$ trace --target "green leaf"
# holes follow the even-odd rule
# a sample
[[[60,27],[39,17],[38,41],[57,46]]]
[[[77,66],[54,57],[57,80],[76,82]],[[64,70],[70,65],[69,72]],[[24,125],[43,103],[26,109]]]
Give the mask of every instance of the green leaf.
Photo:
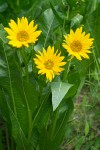
[[[0,24],[0,39],[4,42],[2,43],[7,43],[8,41],[8,39],[6,37],[6,31],[4,31],[4,28],[2,24]]]
[[[2,141],[2,130],[0,128],[0,150],[4,150],[4,149]],[[0,121],[1,121],[1,120],[0,119]]]
[[[51,86],[52,94],[52,99],[53,111],[57,110],[56,109],[59,105],[62,100],[68,91],[72,86],[71,84],[62,82],[52,82]]]
[[[11,121],[13,125],[12,124],[12,129],[13,135],[16,140],[17,144],[16,150],[21,150],[21,149],[25,150],[29,149],[29,145],[24,133],[20,125],[20,121],[19,123],[18,119],[13,112],[13,111],[10,106],[8,102],[7,103],[7,98],[6,101],[9,109],[11,120]]]
[[[76,145],[75,150],[80,150],[82,145],[85,140],[85,136],[83,136],[79,139],[77,139],[77,141]]]
[[[0,87],[0,110],[2,113],[1,112],[3,119],[4,117],[4,120],[8,122],[10,125],[10,119],[9,110],[6,103],[4,95],[2,91],[2,87]],[[0,84],[0,86],[1,86],[1,85]]]
[[[90,0],[85,4],[87,4],[87,8],[85,9],[87,9],[87,13],[85,14],[89,15],[95,11],[97,7],[97,0]]]
[[[57,12],[51,2],[50,4],[51,8],[55,16],[61,25],[64,23],[64,18],[61,17]]]
[[[7,121],[9,120],[8,117],[11,120],[10,123],[12,127],[12,130],[9,127],[8,130],[10,132],[12,131],[12,133],[11,133],[14,139],[16,144],[19,145],[19,143],[21,147],[24,146],[20,149],[25,149],[23,148],[26,147],[25,141],[24,143],[23,140],[25,139],[29,129],[29,118],[28,113],[29,111],[26,103],[30,98],[32,102],[31,102],[30,106],[34,106],[32,112],[33,112],[35,107],[35,103],[36,97],[34,100],[33,97],[34,96],[27,96],[28,91],[27,90],[27,89],[29,86],[25,85],[27,86],[26,91],[26,96],[25,93],[24,88],[25,88],[22,82],[23,80],[16,64],[16,61],[19,62],[18,58],[14,52],[14,50],[6,44],[2,43],[1,39],[0,41],[0,49],[1,47],[2,51],[0,51],[0,62],[3,62],[4,64],[5,65],[0,64],[0,72],[2,69],[5,73],[1,74],[0,79],[0,93],[2,97],[2,99],[0,99],[0,107],[3,111],[2,111],[4,116]],[[34,92],[33,88],[30,87],[34,94]],[[21,143],[20,141],[22,141],[22,144]],[[1,103],[3,102],[4,104]],[[28,99],[26,98],[28,97]],[[34,105],[33,104],[34,101]],[[6,114],[7,112],[7,116]],[[32,100],[33,99],[33,102]]]
[[[83,19],[83,16],[79,14],[76,15],[76,16],[72,18],[70,27],[72,28],[72,27],[76,25],[79,26],[81,23]]]
[[[76,1],[74,0],[67,0],[68,4],[72,7],[75,7],[76,3]]]
[[[0,64],[0,71],[1,69],[5,71],[6,76],[3,75],[5,74],[1,74],[0,79],[0,93],[2,97],[2,99],[0,99],[0,104],[1,102],[0,108],[2,108],[5,119],[6,120],[8,121],[8,117],[9,119],[10,117],[10,126],[12,127],[8,128],[9,133],[13,136],[13,137],[17,146],[16,149],[21,150],[21,149],[26,150],[31,148],[28,147],[30,147],[28,142],[31,142],[25,139],[28,132],[29,127],[28,126],[28,119],[29,121],[28,115],[28,111],[29,111],[26,104],[26,99],[29,103],[29,98],[31,101],[31,105],[30,103],[31,109],[33,105],[33,109],[32,112],[33,112],[35,107],[36,107],[35,103],[36,98],[34,99],[31,92],[31,96],[27,96],[28,90],[27,88],[29,87],[28,85],[22,83],[23,80],[19,71],[16,64],[16,59],[18,64],[18,60],[16,55],[12,49],[7,45],[3,44],[0,40],[1,44],[0,46],[2,49],[2,51],[0,51],[0,61],[3,62],[4,62],[5,65]],[[31,87],[33,86],[30,86],[30,89],[34,94],[34,88]],[[27,87],[24,92],[25,85]],[[34,101],[34,106],[33,104]],[[1,61],[2,59],[3,61]],[[33,98],[33,102],[32,100]],[[2,103],[3,101],[3,105]],[[29,93],[30,95],[30,92]]]
[[[89,125],[87,121],[85,124],[85,136],[87,136],[89,132]]]
[[[29,14],[33,12],[34,13],[38,6],[42,1],[41,2],[38,0],[34,0],[34,2],[33,2],[31,7],[30,8],[27,13]]]
[[[34,84],[31,84],[29,81],[29,83],[24,80],[23,81],[22,83],[23,91],[22,91],[24,95],[24,98],[25,96],[28,102],[29,107],[32,113],[32,115],[37,108],[38,106],[38,96],[39,98],[38,94],[39,94],[36,88],[35,82]]]
[[[39,20],[39,26],[43,32],[42,31],[43,36],[43,40],[42,43],[43,41],[42,45],[44,43],[43,47],[46,47],[48,41],[49,44],[48,40],[49,42],[49,38],[51,41],[51,38],[53,43],[53,39],[52,39],[54,35],[54,32],[53,32],[55,28],[57,28],[59,25],[58,21],[56,20],[52,10],[51,8],[46,10],[45,10],[41,16]]]
[[[13,109],[15,114],[16,114],[20,121],[20,123],[25,133],[26,132],[27,134],[27,122],[24,120],[27,120],[27,109],[25,105],[26,105],[24,99],[25,99],[24,95],[21,94],[21,92],[23,93],[20,75],[16,65],[15,63],[15,59],[14,54],[11,48],[7,45],[2,43],[2,52],[0,53],[1,57],[2,60],[5,61],[5,66],[0,66],[0,70],[4,70],[6,74],[6,76],[2,76],[4,75],[3,73],[0,80],[1,88],[2,86],[1,90],[3,90],[5,95],[8,97],[10,105],[11,105],[12,111]]]
[[[95,78],[94,76],[96,75],[96,79],[97,79],[99,84],[100,80],[100,62],[99,60],[100,56],[99,58],[100,54],[100,10],[99,12],[100,8],[100,1],[97,1],[96,5],[97,7],[95,11],[91,14],[88,15],[88,12],[86,17],[85,20],[85,29],[90,32],[92,38],[93,36],[94,40],[94,48],[92,50],[93,54],[92,52],[91,57],[92,58],[90,63],[92,64],[91,66],[91,70],[90,74],[93,74],[93,78]],[[96,21],[93,21],[94,20]]]
[[[54,147],[53,145],[56,145],[55,146],[55,149],[54,150],[61,145],[63,139],[66,131],[67,129],[67,125],[69,118],[70,118],[74,108],[74,105],[72,99],[69,99],[69,102],[67,104],[67,108],[60,116],[59,114],[59,118],[56,124],[56,128],[55,129],[57,130],[55,130],[53,138],[55,138],[53,140],[53,144],[52,146]]]
[[[39,105],[37,110],[35,114],[34,113],[33,124],[32,122],[33,126],[34,127],[39,120],[39,118],[41,123],[42,122],[46,116],[45,116],[47,112],[48,112],[50,108],[50,103],[49,105],[50,101],[49,103],[48,98],[50,94],[50,92],[49,92],[45,95],[41,95],[41,99],[40,97],[41,101],[40,105]],[[42,121],[41,119],[42,117],[43,119]],[[45,122],[44,120],[43,124]],[[44,116],[44,114],[45,114],[45,115]]]
[[[44,127],[40,134],[39,141],[39,150],[58,150],[58,149],[60,146],[64,137],[66,129],[67,129],[67,126],[66,126],[68,122],[69,118],[71,115],[74,108],[74,106],[72,101],[70,98],[70,100],[67,106],[68,106],[66,110],[60,115],[59,116],[57,120],[56,127],[54,121],[55,120],[51,120],[51,125],[48,126],[48,129],[45,125]],[[53,134],[51,133],[52,131],[53,128]],[[55,126],[55,129],[52,127]]]
[[[0,6],[0,12],[4,12],[7,8],[8,6],[6,2],[5,2],[1,5]]]

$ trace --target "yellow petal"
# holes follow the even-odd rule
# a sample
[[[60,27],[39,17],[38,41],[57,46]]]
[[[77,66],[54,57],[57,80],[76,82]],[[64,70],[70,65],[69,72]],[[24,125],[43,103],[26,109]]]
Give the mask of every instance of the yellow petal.
[[[9,23],[10,28],[14,31],[12,32],[17,32],[17,27],[18,29],[17,25],[14,20],[10,20],[12,21]]]

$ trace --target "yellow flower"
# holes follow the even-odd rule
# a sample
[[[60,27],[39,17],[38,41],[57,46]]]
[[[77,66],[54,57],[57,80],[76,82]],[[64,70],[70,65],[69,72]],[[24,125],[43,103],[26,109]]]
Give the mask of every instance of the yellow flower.
[[[32,20],[28,25],[28,21],[26,17],[22,17],[20,20],[18,17],[17,24],[16,24],[14,20],[11,20],[9,24],[10,28],[6,28],[6,27],[4,28],[8,34],[7,38],[10,39],[9,43],[7,44],[13,45],[11,46],[19,48],[23,46],[24,46],[28,47],[29,45],[29,43],[34,43],[39,39],[37,39],[38,37],[41,33],[40,29],[39,31],[36,31],[36,30],[38,26],[39,25],[35,25],[34,27],[34,20]]]
[[[43,51],[44,52],[40,52],[39,50],[39,54],[40,55],[36,54],[37,58],[34,58],[35,64],[38,66],[35,66],[39,69],[38,74],[46,74],[46,78],[50,80],[51,82],[54,77],[54,75],[59,75],[60,72],[64,70],[64,68],[60,68],[66,64],[66,62],[62,62],[62,61],[64,58],[64,56],[60,56],[61,53],[57,53],[59,52],[57,50],[54,54],[54,46],[52,47],[49,46],[47,49],[47,52],[44,48]]]
[[[71,56],[72,54],[71,59],[75,56],[78,60],[82,60],[81,56],[87,59],[89,59],[89,57],[87,53],[91,53],[91,51],[89,50],[91,47],[93,43],[93,40],[95,39],[91,38],[90,39],[90,34],[89,32],[86,36],[84,31],[82,34],[82,27],[78,28],[77,29],[74,33],[73,30],[70,31],[70,35],[69,33],[67,37],[65,34],[64,38],[65,37],[64,43],[62,45],[67,51]]]

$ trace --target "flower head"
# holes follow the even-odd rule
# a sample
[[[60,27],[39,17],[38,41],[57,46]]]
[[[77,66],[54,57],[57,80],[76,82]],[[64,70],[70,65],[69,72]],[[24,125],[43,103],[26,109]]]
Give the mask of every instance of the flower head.
[[[95,39],[91,38],[90,39],[90,35],[89,32],[86,36],[84,31],[82,34],[82,27],[78,28],[77,29],[74,33],[72,29],[70,32],[71,33],[67,35],[69,36],[64,36],[65,38],[64,42],[62,45],[67,51],[71,56],[72,54],[71,58],[73,58],[75,56],[78,60],[82,60],[81,56],[87,59],[89,59],[89,57],[87,53],[91,53],[91,51],[89,50],[91,47],[93,43],[93,40]]]
[[[54,54],[54,47],[50,47],[50,45],[47,49],[47,52],[44,48],[43,51],[44,52],[40,52],[39,50],[39,54],[40,55],[36,54],[37,58],[34,58],[35,64],[38,66],[35,66],[39,69],[38,74],[46,74],[46,78],[50,80],[51,82],[54,77],[54,75],[59,75],[60,72],[64,70],[64,68],[60,68],[66,64],[66,62],[62,62],[62,61],[64,58],[64,56],[60,56],[60,52],[59,54],[57,50]]]
[[[10,20],[9,26],[11,27],[9,28],[4,27],[6,28],[4,28],[8,34],[7,38],[10,40],[8,44],[13,45],[11,46],[19,48],[23,46],[24,46],[28,47],[29,45],[29,43],[34,43],[39,39],[37,39],[38,37],[41,33],[40,29],[39,31],[36,31],[36,30],[38,26],[39,25],[35,25],[34,27],[34,20],[32,20],[28,25],[28,21],[26,17],[22,17],[20,20],[19,17],[16,24],[14,20]]]

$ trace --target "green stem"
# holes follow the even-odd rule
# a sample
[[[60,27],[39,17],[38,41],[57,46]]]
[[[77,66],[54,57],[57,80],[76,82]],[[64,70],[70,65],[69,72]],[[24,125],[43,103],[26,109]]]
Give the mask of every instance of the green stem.
[[[31,137],[32,127],[32,114],[29,106],[27,97],[25,91],[23,80],[22,75],[21,63],[19,59],[20,65],[21,78],[23,90],[24,95],[27,108],[28,114],[28,139],[29,141]],[[27,82],[29,82],[28,68],[28,64],[26,63],[27,61],[26,60],[26,56],[24,50],[23,52],[23,48],[21,52],[21,53],[23,60],[25,64],[25,73],[26,71]]]
[[[45,98],[44,98],[39,109],[38,110],[32,122],[32,128],[34,128],[35,123],[36,119],[38,116],[38,115],[42,108],[43,104],[45,100]]]
[[[11,150],[14,150],[15,149],[13,137],[11,139]]]
[[[62,30],[62,38],[63,36],[64,29],[65,27],[66,19],[64,19]],[[69,18],[69,14],[70,6],[68,5],[67,18],[66,16],[67,20]]]
[[[26,96],[24,87],[23,83],[23,79],[22,78],[23,91],[25,99],[28,112],[28,140],[32,139],[31,138],[32,126],[32,115],[31,111],[29,107],[28,100]]]
[[[32,43],[32,49],[31,53],[32,55],[31,59],[32,63],[32,71],[34,71],[33,60],[33,59],[35,55],[35,53],[34,55],[35,51]]]
[[[28,68],[28,64],[25,64],[25,68],[26,78],[27,82],[29,82],[29,77]]]
[[[100,66],[98,61],[96,57],[95,51],[93,50],[94,59],[97,66],[98,72],[100,70]],[[93,38],[93,32],[90,25],[88,21],[86,21],[88,27],[91,31],[91,34]],[[96,49],[98,50],[97,44],[95,39],[94,41],[94,44]],[[99,77],[99,76],[97,76],[98,80],[98,84],[100,80]]]
[[[32,114],[30,109],[28,109],[28,113],[29,123],[28,136],[28,140],[32,139],[31,138],[32,128]]]
[[[25,66],[25,73],[27,82],[29,82],[29,78],[28,67],[27,56],[25,52],[25,49],[23,47],[20,52],[21,52],[21,55],[23,59]]]
[[[26,95],[23,82],[23,78],[21,76],[22,80],[21,78],[22,82],[23,91],[25,99],[28,112],[28,139],[29,141],[31,137],[32,127],[32,115],[31,111],[29,107],[28,100],[26,96]]]
[[[67,17],[68,20],[69,16],[70,6],[68,5]]]
[[[93,50],[93,54],[95,59],[95,61],[99,72],[100,68],[98,62],[96,58],[96,56]],[[99,76],[97,74],[98,84],[99,82]]]
[[[6,137],[7,145],[7,149],[10,150],[9,139],[7,126],[5,123],[6,133]]]
[[[66,80],[70,69],[71,61],[66,64],[63,76],[63,81],[65,81]]]
[[[32,122],[32,130],[34,128],[37,117],[38,119],[39,114],[43,107],[42,107],[45,101],[49,96],[50,92],[44,97],[44,100],[43,98],[42,102],[34,118]]]
[[[58,108],[56,111],[54,120],[52,129],[51,134],[51,138],[52,138],[55,130],[58,117]]]

